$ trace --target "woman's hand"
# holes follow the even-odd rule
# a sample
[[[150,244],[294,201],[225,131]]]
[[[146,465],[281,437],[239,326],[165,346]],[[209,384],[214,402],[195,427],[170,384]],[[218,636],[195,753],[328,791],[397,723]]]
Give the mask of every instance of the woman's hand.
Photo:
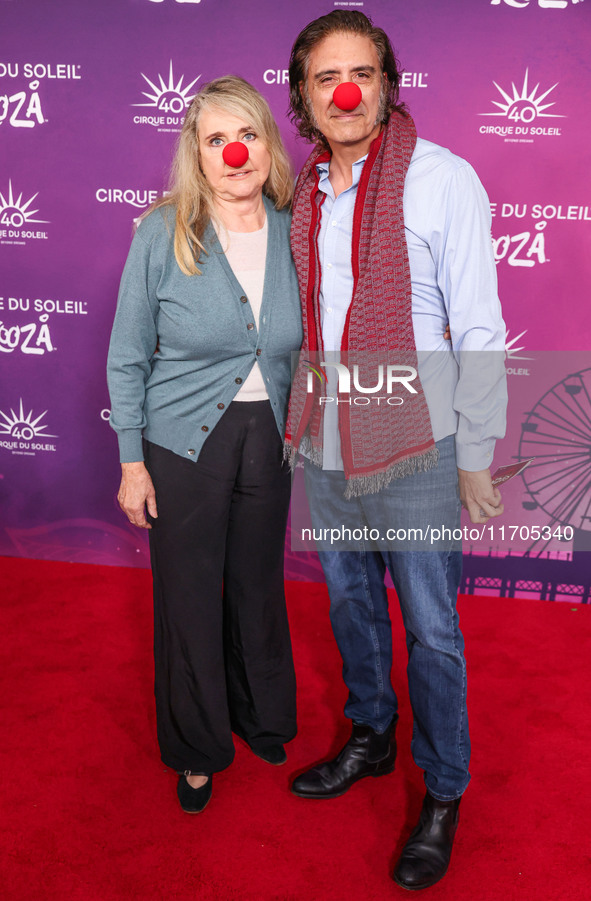
[[[121,463],[122,471],[122,478],[117,498],[121,508],[132,524],[145,529],[151,529],[151,525],[147,521],[145,513],[145,507],[152,518],[157,518],[157,510],[155,492],[151,478],[143,462]]]

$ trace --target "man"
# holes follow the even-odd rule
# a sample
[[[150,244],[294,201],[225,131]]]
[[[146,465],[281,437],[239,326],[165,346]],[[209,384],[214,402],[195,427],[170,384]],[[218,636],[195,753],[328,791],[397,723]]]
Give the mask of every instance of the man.
[[[409,690],[414,720],[412,750],[416,764],[423,769],[427,791],[419,820],[393,873],[396,883],[408,889],[423,889],[441,879],[449,865],[460,799],[468,783],[470,747],[466,706],[466,669],[456,607],[461,568],[461,545],[456,541],[461,501],[475,524],[502,514],[501,494],[492,485],[490,467],[495,440],[504,434],[505,405],[504,336],[490,237],[490,206],[472,167],[443,148],[417,138],[412,120],[397,103],[399,75],[389,39],[361,13],[336,11],[314,21],[297,37],[290,60],[290,96],[293,118],[301,134],[318,144],[297,179],[292,230],[292,248],[300,282],[304,323],[302,361],[294,382],[286,446],[291,457],[304,453],[306,484],[314,527],[366,526],[363,539],[333,547],[328,540],[317,543],[331,599],[331,622],[343,661],[343,675],[350,693],[344,712],[352,721],[352,736],[335,759],[317,765],[294,780],[292,791],[303,798],[334,798],[364,777],[385,775],[394,769],[397,699],[390,682],[391,631],[384,577],[389,570],[398,595],[407,636]],[[346,83],[345,100],[334,89]],[[369,396],[385,385],[381,398]],[[444,340],[448,321],[452,342]]]

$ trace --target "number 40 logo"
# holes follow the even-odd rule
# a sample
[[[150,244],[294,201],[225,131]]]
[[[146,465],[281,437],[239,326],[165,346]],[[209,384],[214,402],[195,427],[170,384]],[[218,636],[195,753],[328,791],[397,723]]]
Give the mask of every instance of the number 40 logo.
[[[512,94],[503,89],[497,82],[493,83],[504,100],[491,102],[499,108],[498,112],[481,113],[482,116],[505,117],[517,123],[527,124],[538,118],[565,118],[565,116],[552,112],[546,112],[556,103],[552,101],[547,103],[543,102],[556,87],[558,82],[539,95],[540,83],[536,84],[534,88],[530,90],[528,82],[529,76],[529,70],[526,71],[522,87],[520,92],[512,82]]]

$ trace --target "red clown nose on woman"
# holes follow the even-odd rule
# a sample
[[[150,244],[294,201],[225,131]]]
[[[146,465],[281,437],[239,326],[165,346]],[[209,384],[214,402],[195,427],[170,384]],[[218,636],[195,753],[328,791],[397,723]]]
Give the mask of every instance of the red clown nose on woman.
[[[232,168],[240,168],[245,165],[249,157],[249,152],[247,146],[243,143],[239,141],[228,143],[223,149],[222,156],[225,163]]]

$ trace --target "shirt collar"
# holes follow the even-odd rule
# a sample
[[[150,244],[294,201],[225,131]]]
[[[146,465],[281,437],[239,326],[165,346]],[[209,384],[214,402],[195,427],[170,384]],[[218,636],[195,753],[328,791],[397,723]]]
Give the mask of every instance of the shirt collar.
[[[332,195],[332,187],[329,180],[329,174],[330,160],[316,163],[316,168],[319,175],[319,179],[318,188],[325,193]],[[368,153],[353,163],[352,170],[352,183],[349,189],[356,188],[359,182],[364,163],[367,159]]]

